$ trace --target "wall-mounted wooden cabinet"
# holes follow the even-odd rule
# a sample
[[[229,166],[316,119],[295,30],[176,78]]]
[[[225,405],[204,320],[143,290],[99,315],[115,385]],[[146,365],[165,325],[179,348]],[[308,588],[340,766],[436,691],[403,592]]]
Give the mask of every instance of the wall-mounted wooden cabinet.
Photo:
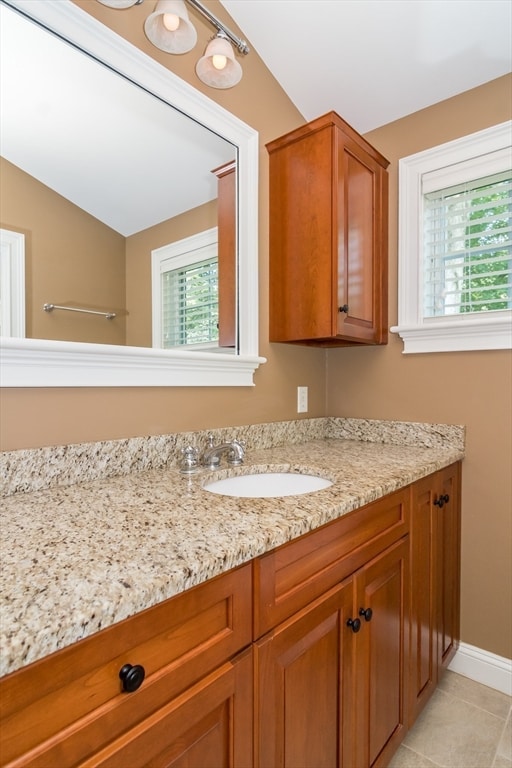
[[[338,346],[387,343],[387,330],[388,161],[335,113],[331,112],[267,144],[270,166],[270,341],[323,346]]]

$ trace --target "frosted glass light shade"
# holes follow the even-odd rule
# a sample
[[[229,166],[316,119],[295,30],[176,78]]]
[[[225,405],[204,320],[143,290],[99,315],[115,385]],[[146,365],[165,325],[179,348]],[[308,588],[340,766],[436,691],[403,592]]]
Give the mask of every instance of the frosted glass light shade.
[[[229,88],[237,84],[241,79],[243,74],[241,65],[236,61],[233,49],[230,43],[225,37],[217,36],[208,44],[203,57],[198,60],[196,67],[196,74],[202,82],[209,86],[220,89]],[[214,61],[222,64],[225,60],[225,66],[220,69],[214,65]]]
[[[153,45],[166,52],[176,54],[186,53],[194,47],[197,41],[197,32],[189,19],[184,0],[159,0],[153,13],[148,16],[144,25],[145,34]],[[164,14],[168,14],[179,17],[179,25],[175,31],[168,29],[164,24]]]
[[[127,8],[133,6],[137,4],[138,0],[97,0],[102,4],[108,7],[118,9],[122,9]]]

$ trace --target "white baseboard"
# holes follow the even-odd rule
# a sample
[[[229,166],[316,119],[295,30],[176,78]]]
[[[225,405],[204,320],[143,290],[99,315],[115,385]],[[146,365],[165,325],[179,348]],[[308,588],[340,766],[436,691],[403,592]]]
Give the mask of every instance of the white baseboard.
[[[452,671],[467,677],[511,696],[512,692],[512,660],[497,655],[467,644],[461,643],[453,659],[448,668]]]

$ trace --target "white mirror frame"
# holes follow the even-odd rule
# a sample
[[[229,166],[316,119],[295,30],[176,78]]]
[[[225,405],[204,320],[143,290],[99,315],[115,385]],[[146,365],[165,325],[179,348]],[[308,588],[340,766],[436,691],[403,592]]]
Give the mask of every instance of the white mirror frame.
[[[1,338],[0,386],[7,387],[174,386],[253,386],[253,373],[264,360],[258,353],[258,133],[226,110],[168,70],[68,0],[47,0],[35,3],[31,0],[1,0],[4,4],[18,10],[61,36],[220,135],[238,147],[238,278],[239,354],[173,351],[144,348],[35,339]]]

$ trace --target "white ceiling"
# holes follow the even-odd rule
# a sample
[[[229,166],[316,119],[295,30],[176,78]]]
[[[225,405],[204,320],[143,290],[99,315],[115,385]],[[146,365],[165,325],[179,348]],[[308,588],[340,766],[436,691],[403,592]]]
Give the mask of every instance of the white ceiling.
[[[4,5],[0,5],[0,149],[3,157],[125,237],[180,214],[217,197],[217,179],[212,170],[235,158],[235,150],[231,144],[103,66]]]
[[[363,133],[508,73],[512,70],[512,2],[508,0],[221,0],[222,4],[243,32],[250,46],[255,49],[306,120],[310,120],[334,109],[357,130]]]
[[[30,23],[27,31],[18,28],[28,23],[2,4],[0,31],[1,150],[3,156],[125,236],[146,228],[216,196],[216,182],[210,171],[232,158],[232,147],[209,134],[215,146],[209,148],[204,137],[190,154],[176,141],[168,141],[176,130],[176,113]],[[362,133],[511,71],[512,0],[220,0],[307,121],[333,109]],[[71,75],[64,98],[56,85],[65,74]],[[197,129],[188,121],[184,135],[189,146]],[[189,190],[202,188],[199,198],[188,198]],[[31,54],[34,65],[27,66]]]

